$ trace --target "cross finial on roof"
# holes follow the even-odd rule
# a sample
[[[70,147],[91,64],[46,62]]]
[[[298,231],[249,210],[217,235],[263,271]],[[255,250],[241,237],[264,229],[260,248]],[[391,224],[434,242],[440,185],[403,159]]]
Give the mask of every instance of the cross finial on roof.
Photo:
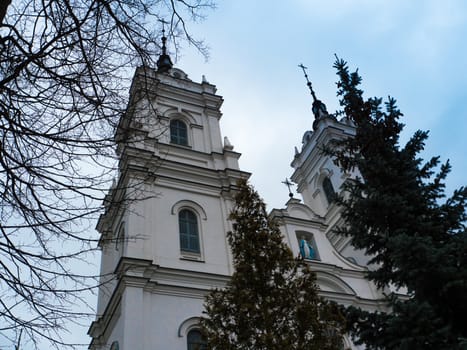
[[[286,185],[288,187],[289,193],[289,197],[292,198],[293,198],[293,194],[292,191],[291,186],[293,186],[293,182],[292,184],[288,179],[287,177],[284,182],[283,180],[282,183]]]
[[[167,38],[165,35],[165,26],[163,25],[168,24],[168,23],[162,19],[158,20],[162,23],[162,51],[157,62],[158,72],[165,72],[169,71],[172,67],[173,65],[169,55],[168,56],[167,51],[166,44]]]
[[[315,94],[313,90],[311,81],[310,81],[306,72],[307,66],[306,68],[303,64],[299,64],[298,67],[300,67],[302,69],[307,82],[307,85],[309,88],[314,101],[318,100],[317,99]]]
[[[311,81],[310,81],[306,72],[307,67],[306,67],[302,64],[297,65],[302,69],[307,82],[307,86],[309,87],[311,94],[313,98],[312,110],[315,117],[315,120],[313,124],[313,129],[316,129],[318,122],[329,115],[327,109],[324,103],[316,97],[314,90],[313,90]]]

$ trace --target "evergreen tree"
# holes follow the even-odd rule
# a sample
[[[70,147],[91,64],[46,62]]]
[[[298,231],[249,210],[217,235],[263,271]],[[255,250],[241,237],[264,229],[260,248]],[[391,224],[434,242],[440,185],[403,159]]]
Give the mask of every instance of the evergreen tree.
[[[335,66],[339,77],[338,94],[343,109],[341,113],[355,124],[355,137],[338,142],[327,153],[333,155],[344,172],[357,169],[362,176],[343,184],[348,196],[339,199],[347,226],[340,229],[339,233],[351,237],[351,242],[355,247],[366,251],[375,267],[368,274],[368,278],[389,292],[387,301],[392,311],[388,313],[369,313],[353,307],[347,308],[346,313],[349,330],[371,349],[467,349],[467,259],[466,210],[467,189],[463,187],[455,191],[451,197],[446,198],[444,181],[450,169],[449,161],[441,165],[438,156],[425,162],[419,157],[429,133],[418,130],[404,146],[399,145],[399,135],[404,126],[399,120],[403,114],[397,109],[395,99],[389,98],[383,109],[381,98],[364,99],[359,86],[361,79],[358,72],[350,73],[346,62],[337,59]],[[407,291],[407,298],[396,295],[394,287]]]
[[[343,318],[335,306],[319,297],[314,274],[304,262],[294,258],[292,253],[285,243],[277,225],[268,218],[264,203],[257,193],[243,180],[236,196],[236,205],[230,217],[234,224],[234,230],[228,233],[228,239],[232,252],[235,271],[225,289],[214,290],[207,296],[205,313],[207,317],[202,320],[202,326],[208,341],[208,348],[227,350],[250,350],[341,349],[342,341]]]

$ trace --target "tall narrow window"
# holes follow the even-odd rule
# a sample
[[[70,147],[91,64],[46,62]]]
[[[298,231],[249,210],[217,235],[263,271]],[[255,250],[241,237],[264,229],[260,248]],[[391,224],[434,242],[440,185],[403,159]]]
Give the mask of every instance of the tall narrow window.
[[[184,209],[179,212],[179,224],[180,240],[180,244],[181,250],[194,253],[200,253],[199,235],[198,228],[198,222],[197,217],[192,211],[187,209]]]
[[[329,177],[325,177],[322,184],[323,188],[328,204],[330,204],[335,200],[336,196],[335,190]]]
[[[194,330],[189,331],[187,335],[187,349],[190,350],[206,350],[207,348],[207,344],[205,338],[204,338],[199,330],[194,329]]]
[[[183,121],[176,119],[175,120],[171,120],[170,125],[170,142],[175,144],[187,146],[188,144],[187,126],[186,125]]]

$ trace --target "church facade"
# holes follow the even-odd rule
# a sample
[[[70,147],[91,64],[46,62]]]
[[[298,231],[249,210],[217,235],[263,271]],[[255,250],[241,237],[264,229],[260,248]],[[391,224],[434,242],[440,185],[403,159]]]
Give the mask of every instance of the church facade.
[[[225,233],[233,228],[228,216],[234,205],[233,198],[239,178],[248,178],[250,174],[240,169],[238,162],[240,156],[226,138],[222,138],[220,127],[222,97],[216,94],[216,87],[204,80],[200,83],[190,80],[184,71],[171,67],[170,58],[165,66],[163,61],[157,70],[138,68],[133,79],[127,113],[122,117],[116,136],[119,159],[119,177],[107,196],[105,213],[101,215],[97,227],[101,235],[101,285],[98,296],[97,316],[89,329],[91,350],[116,349],[147,350],[151,349],[192,350],[203,344],[198,324],[203,311],[204,296],[213,288],[224,286],[234,269]],[[286,242],[295,255],[303,257],[317,274],[317,282],[324,297],[346,305],[357,305],[370,310],[384,309],[381,291],[364,278],[367,258],[351,246],[348,240],[334,234],[332,229],[341,224],[338,207],[332,202],[337,190],[352,174],[342,174],[331,160],[320,153],[321,147],[333,139],[351,136],[354,128],[344,120],[337,120],[323,109],[317,108],[313,130],[305,132],[300,149],[292,161],[293,173],[291,178],[303,200],[291,198],[284,208],[271,210],[270,215],[278,221]],[[346,338],[346,348],[359,349]]]

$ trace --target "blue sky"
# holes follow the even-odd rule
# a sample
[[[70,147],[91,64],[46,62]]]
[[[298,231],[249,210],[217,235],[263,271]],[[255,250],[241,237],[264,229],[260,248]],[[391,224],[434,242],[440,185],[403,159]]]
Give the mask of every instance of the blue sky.
[[[264,1],[219,1],[217,10],[208,13],[207,20],[193,27],[196,36],[204,39],[210,47],[210,58],[207,62],[193,50],[185,49],[175,64],[196,81],[200,81],[202,74],[218,88],[218,93],[224,97],[222,131],[241,154],[240,167],[253,173],[251,180],[270,207],[283,207],[287,199],[287,189],[280,183],[293,172],[290,166],[295,146],[299,147],[304,131],[310,129],[312,124],[311,99],[302,72],[297,66],[301,62],[309,68],[308,72],[318,97],[326,103],[329,111],[335,111],[338,107],[335,84],[337,77],[332,67],[335,54],[349,62],[351,69],[359,68],[366,96],[395,97],[404,116],[403,122],[407,125],[401,139],[406,140],[416,129],[431,130],[424,156],[440,155],[443,160],[450,158],[453,170],[447,181],[450,190],[465,184],[467,140],[467,46],[467,2],[459,0],[432,1],[330,0],[325,2],[312,0]]]

